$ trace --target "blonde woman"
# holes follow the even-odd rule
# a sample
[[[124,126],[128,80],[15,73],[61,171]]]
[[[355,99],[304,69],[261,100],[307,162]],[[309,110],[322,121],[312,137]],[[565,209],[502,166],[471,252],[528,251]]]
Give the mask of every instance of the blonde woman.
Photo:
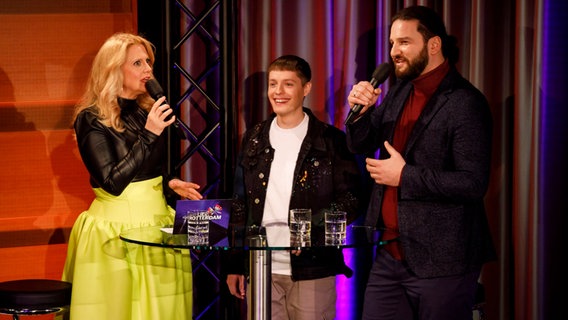
[[[198,184],[165,177],[162,164],[165,159],[165,137],[162,131],[175,121],[175,116],[165,120],[173,112],[162,97],[155,102],[146,92],[145,83],[153,77],[154,46],[141,36],[125,33],[119,33],[110,37],[102,46],[94,59],[86,91],[76,110],[74,124],[79,151],[90,176],[90,184],[96,196],[89,208],[78,216],[70,235],[67,258],[62,279],[73,283],[73,290],[70,314],[72,320],[105,319],[191,319],[192,303],[192,277],[189,253],[175,253],[159,248],[131,245],[126,246],[118,237],[122,231],[143,226],[164,225],[173,223],[173,209],[167,205],[164,192],[190,199],[202,199]]]

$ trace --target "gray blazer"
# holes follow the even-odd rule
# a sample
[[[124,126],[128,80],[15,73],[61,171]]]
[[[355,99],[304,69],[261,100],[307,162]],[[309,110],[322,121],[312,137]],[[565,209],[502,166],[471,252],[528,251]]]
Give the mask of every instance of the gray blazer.
[[[496,258],[484,207],[484,196],[488,187],[491,157],[492,119],[488,103],[483,94],[451,67],[450,71],[425,107],[410,135],[405,150],[398,150],[406,161],[398,191],[398,216],[400,237],[405,259],[416,276],[427,278],[460,274],[480,268],[482,264]],[[399,81],[390,90],[381,104],[347,127],[347,138],[348,146],[352,152],[371,155],[379,148],[380,159],[389,158],[383,144],[386,139],[392,144],[395,124],[412,89],[411,82]],[[367,225],[380,227],[382,223],[380,211],[384,186],[374,183],[365,221]]]

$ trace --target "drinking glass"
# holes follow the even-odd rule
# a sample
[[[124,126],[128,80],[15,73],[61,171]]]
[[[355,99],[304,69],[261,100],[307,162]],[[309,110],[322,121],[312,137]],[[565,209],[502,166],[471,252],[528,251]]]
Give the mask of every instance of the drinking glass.
[[[187,215],[184,217],[187,223],[188,244],[193,245],[209,245],[209,225],[210,221],[209,216],[207,210],[192,210],[187,212]]]
[[[290,245],[293,247],[307,247],[311,246],[311,209],[291,209],[289,213],[290,213]]]
[[[346,212],[342,211],[330,211],[325,213],[325,245],[344,245],[346,242]]]

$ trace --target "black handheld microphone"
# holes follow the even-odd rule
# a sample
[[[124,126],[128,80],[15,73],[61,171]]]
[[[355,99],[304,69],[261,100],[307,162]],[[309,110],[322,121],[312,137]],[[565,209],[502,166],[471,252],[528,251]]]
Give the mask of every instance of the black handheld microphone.
[[[370,83],[373,87],[373,88],[377,88],[381,84],[390,76],[392,68],[390,63],[386,62],[377,66],[373,73],[371,78]],[[355,104],[349,113],[344,123],[346,125],[351,123],[353,117],[359,114],[363,106],[359,104]]]
[[[164,91],[161,86],[156,79],[150,79],[145,83],[145,87],[149,94],[153,99],[157,100],[162,97],[165,96]],[[163,120],[168,121],[169,121],[173,115],[173,111]],[[164,100],[162,104],[167,104],[167,100]]]
[[[155,79],[150,79],[145,83],[145,87],[149,94],[153,99],[157,100],[165,95],[163,90],[159,82]],[[184,131],[181,127],[180,121],[177,117],[173,124],[173,125],[177,132],[180,137],[185,140],[187,136]],[[172,111],[164,120],[169,122],[174,113]],[[167,104],[167,100],[164,100],[162,104]]]

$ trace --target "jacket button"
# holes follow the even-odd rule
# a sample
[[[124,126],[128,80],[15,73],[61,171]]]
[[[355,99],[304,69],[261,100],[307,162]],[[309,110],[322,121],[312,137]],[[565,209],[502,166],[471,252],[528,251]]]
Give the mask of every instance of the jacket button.
[[[314,161],[314,166],[317,167],[319,166],[319,161],[315,160],[317,161]]]
[[[264,177],[264,174],[263,173],[259,173],[258,177],[261,179],[265,178]]]
[[[259,198],[255,198],[254,200],[255,204],[259,204],[260,203],[260,199]]]
[[[265,153],[269,153],[270,151],[269,147],[268,149],[267,147],[265,150]]]

